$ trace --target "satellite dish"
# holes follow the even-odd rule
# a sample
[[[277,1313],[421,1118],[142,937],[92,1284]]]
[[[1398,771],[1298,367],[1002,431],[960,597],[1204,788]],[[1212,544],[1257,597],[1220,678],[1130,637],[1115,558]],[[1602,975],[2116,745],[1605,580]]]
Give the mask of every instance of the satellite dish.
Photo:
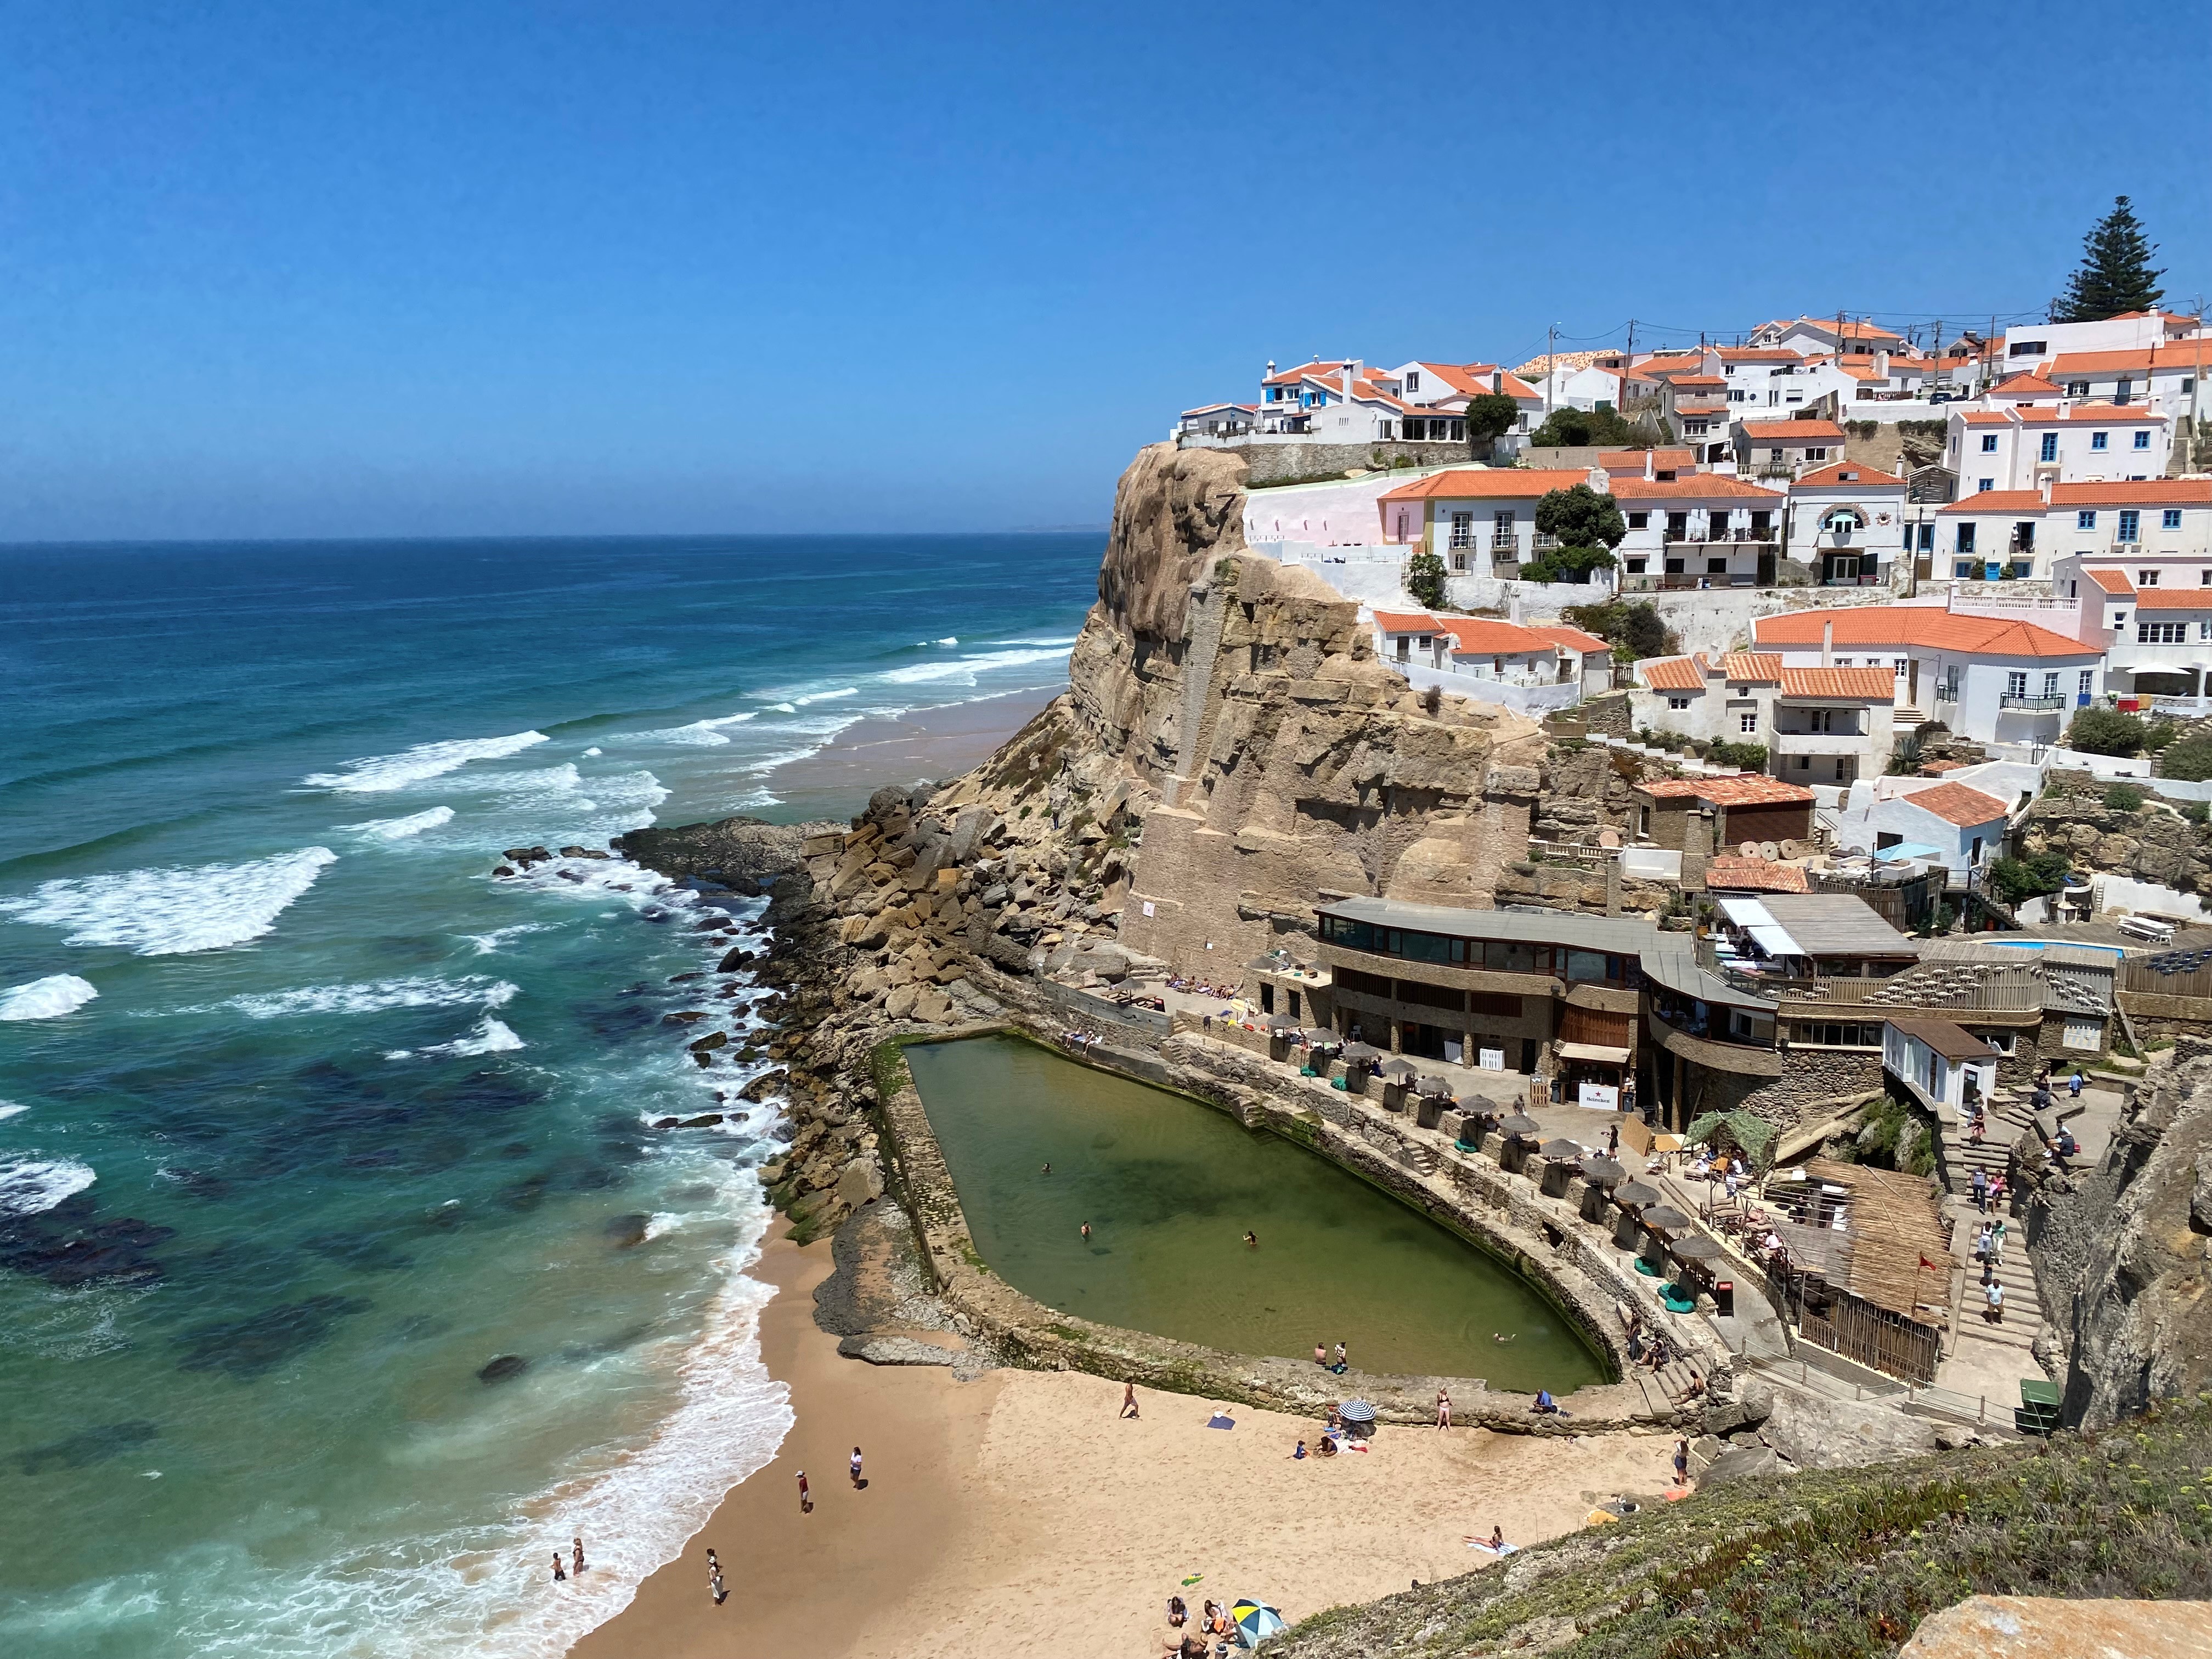
[[[1759,855],[1759,845],[1756,842],[1747,841],[1740,844],[1738,850],[1740,857],[1747,860],[1756,859]]]
[[[1770,861],[1776,860],[1778,854],[1778,849],[1776,843],[1769,842],[1761,843],[1759,849],[1759,855],[1764,860]]]
[[[1782,857],[1787,860],[1794,860],[1799,857],[1803,850],[1799,842],[1793,839],[1785,839],[1778,844],[1779,851]]]
[[[1620,832],[1609,827],[1600,830],[1597,840],[1600,847],[1605,848],[1617,848],[1622,844]]]

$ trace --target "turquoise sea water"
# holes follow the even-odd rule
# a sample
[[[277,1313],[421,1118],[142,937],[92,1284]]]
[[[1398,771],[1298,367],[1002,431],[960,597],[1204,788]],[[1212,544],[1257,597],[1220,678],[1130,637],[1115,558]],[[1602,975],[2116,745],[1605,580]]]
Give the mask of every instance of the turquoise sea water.
[[[752,1170],[773,1148],[773,1109],[744,1109],[718,1129],[652,1131],[653,1118],[710,1110],[750,1073],[693,1066],[665,1014],[702,1005],[743,1030],[745,981],[706,973],[732,940],[756,937],[750,902],[674,888],[613,860],[492,880],[496,851],[522,842],[594,844],[642,823],[854,805],[778,799],[778,769],[860,717],[1063,683],[1066,648],[1093,591],[1097,538],[1061,536],[0,549],[0,1652],[40,1656],[551,1655],[617,1609],[733,1482],[769,1457],[789,1420],[781,1389],[758,1366],[748,1262],[766,1220]],[[580,1583],[550,1584],[548,1556],[580,1530],[593,1566]]]

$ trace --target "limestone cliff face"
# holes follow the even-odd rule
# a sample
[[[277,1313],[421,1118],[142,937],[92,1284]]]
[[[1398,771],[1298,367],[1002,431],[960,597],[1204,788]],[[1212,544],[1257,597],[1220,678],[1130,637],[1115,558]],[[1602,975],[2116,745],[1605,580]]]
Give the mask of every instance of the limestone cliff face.
[[[2065,1407],[2069,1421],[2101,1428],[2158,1399],[2212,1387],[2212,1044],[2190,1039],[2146,1076],[2099,1167],[2071,1182],[2053,1183],[2038,1194],[2029,1217],[2031,1246],[2066,1352]]]
[[[1451,697],[1425,700],[1376,658],[1357,609],[1310,573],[1249,554],[1242,540],[1243,468],[1233,457],[1158,446],[1142,451],[1121,481],[1097,602],[1072,653],[1070,696],[986,769],[969,798],[1008,810],[1049,760],[1066,787],[1054,796],[1056,817],[1133,843],[1102,896],[1127,947],[1224,976],[1282,933],[1309,927],[1317,895],[1346,892],[1484,907],[1493,902],[1504,862],[1522,857],[1545,743],[1535,724],[1502,709]]]

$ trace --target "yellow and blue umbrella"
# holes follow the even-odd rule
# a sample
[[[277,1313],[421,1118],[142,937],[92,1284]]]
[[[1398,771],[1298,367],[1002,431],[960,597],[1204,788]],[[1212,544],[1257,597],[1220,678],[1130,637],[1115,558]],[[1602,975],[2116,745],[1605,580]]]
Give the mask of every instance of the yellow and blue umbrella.
[[[1238,1598],[1231,1602],[1231,1617],[1237,1631],[1240,1644],[1255,1648],[1261,1641],[1285,1629],[1285,1621],[1277,1609],[1249,1598]]]

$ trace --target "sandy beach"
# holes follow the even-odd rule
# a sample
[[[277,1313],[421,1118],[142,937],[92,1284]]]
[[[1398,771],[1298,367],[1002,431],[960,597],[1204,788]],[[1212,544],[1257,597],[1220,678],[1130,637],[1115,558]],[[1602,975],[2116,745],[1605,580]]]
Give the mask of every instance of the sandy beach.
[[[872,791],[885,785],[954,779],[981,764],[1065,688],[1030,690],[904,714],[895,718],[860,720],[840,732],[820,750],[774,769],[765,781],[784,805],[774,815],[780,820],[848,817],[860,811]]]
[[[1299,1462],[1290,1452],[1320,1425],[1305,1419],[1231,1406],[1233,1430],[1206,1427],[1212,1401],[1139,1389],[1140,1417],[1120,1418],[1121,1384],[1083,1374],[1000,1370],[962,1384],[940,1368],[879,1368],[842,1358],[812,1319],[812,1291],[831,1271],[828,1246],[792,1247],[779,1226],[753,1274],[779,1287],[763,1318],[763,1356],[772,1376],[788,1382],[797,1424],[774,1461],[732,1492],[678,1560],[647,1578],[630,1608],[576,1645],[578,1659],[782,1654],[902,1659],[1004,1650],[1052,1632],[1051,1651],[1069,1659],[1129,1659],[1162,1650],[1166,1597],[1258,1595],[1295,1619],[1473,1569],[1488,1560],[1462,1540],[1499,1523],[1514,1543],[1535,1542],[1575,1528],[1597,1498],[1662,1489],[1672,1443],[1661,1436],[1620,1435],[1577,1441],[1384,1426],[1367,1453]],[[716,1548],[732,1594],[720,1607],[709,1598],[703,1550]],[[866,1489],[854,1490],[845,1468],[854,1443],[865,1449]],[[813,1512],[799,1513],[795,1474],[804,1468],[813,1488]]]

